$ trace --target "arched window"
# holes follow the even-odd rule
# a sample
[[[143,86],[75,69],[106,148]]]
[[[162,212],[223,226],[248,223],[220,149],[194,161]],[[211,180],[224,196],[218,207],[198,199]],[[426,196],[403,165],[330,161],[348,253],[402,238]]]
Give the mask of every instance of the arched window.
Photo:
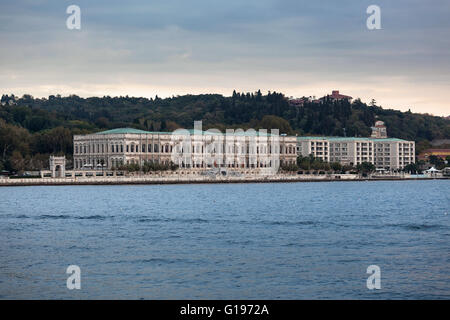
[[[148,144],[148,152],[150,152],[151,154],[152,150],[152,144]]]

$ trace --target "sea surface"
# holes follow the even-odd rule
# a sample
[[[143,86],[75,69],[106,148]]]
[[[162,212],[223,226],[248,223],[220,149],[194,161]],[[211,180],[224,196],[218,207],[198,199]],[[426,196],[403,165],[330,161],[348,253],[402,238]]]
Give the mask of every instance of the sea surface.
[[[41,186],[0,188],[0,299],[450,299],[450,181],[423,181],[327,182],[299,183],[102,186]],[[69,290],[66,285],[68,265],[78,265],[81,271],[81,289]],[[378,265],[381,271],[381,289],[369,290],[366,285],[369,265]]]

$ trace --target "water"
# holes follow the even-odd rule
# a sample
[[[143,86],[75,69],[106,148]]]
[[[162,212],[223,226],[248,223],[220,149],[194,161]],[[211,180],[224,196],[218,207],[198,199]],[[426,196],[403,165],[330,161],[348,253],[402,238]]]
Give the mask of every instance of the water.
[[[450,299],[450,238],[449,181],[403,181],[196,185],[0,187],[0,298],[49,299],[109,298],[116,299],[314,299]],[[381,290],[368,290],[366,286],[366,268],[373,263],[381,268]],[[66,267],[73,264],[81,268],[81,290],[67,290],[66,285]]]

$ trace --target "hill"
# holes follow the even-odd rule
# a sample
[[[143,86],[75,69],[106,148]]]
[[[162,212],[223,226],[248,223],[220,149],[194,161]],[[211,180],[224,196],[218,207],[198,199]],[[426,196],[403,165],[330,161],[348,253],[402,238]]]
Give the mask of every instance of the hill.
[[[28,94],[20,98],[13,95],[3,95],[1,99],[0,112],[0,170],[38,169],[47,165],[49,153],[64,153],[70,157],[72,153],[72,134],[87,133],[120,127],[130,127],[153,131],[171,131],[179,127],[192,128],[194,120],[203,120],[203,127],[224,130],[228,128],[279,128],[281,133],[304,135],[344,135],[344,129],[347,136],[369,136],[371,127],[376,119],[384,121],[388,128],[388,136],[416,141],[418,152],[430,146],[432,139],[450,139],[450,123],[448,119],[430,115],[386,109],[374,104],[368,105],[358,100],[352,102],[324,100],[320,103],[307,102],[302,106],[291,105],[286,97],[281,93],[273,92],[263,96],[260,91],[253,93],[234,93],[230,98],[217,94],[187,95],[168,98],[115,97],[111,96],[83,98],[73,95],[67,97],[53,96],[46,98],[34,98]]]

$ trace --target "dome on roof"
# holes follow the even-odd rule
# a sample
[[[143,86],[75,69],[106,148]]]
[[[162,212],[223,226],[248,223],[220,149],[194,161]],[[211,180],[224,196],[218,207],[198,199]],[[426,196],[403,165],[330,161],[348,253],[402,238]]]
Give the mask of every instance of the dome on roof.
[[[134,134],[144,134],[149,132],[141,130],[140,129],[130,128],[115,128],[117,129],[113,129],[100,132],[96,133],[97,134],[125,134],[129,133]]]

